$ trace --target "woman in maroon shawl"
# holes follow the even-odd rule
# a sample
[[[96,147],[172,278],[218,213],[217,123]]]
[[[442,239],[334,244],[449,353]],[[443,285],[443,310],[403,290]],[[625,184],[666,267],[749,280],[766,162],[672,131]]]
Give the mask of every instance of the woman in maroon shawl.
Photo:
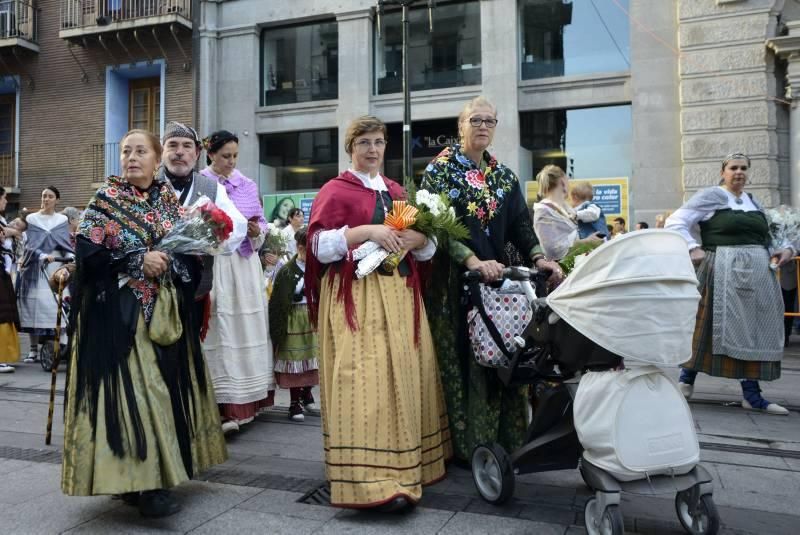
[[[386,126],[377,118],[365,116],[351,122],[345,138],[345,147],[352,160],[352,168],[326,183],[314,201],[309,228],[309,250],[305,277],[310,316],[318,324],[320,349],[320,377],[326,474],[331,486],[331,502],[337,506],[357,508],[377,507],[391,511],[406,509],[420,500],[423,486],[445,477],[445,461],[451,453],[448,423],[432,341],[420,292],[419,262],[427,262],[434,255],[436,244],[412,229],[398,232],[382,224],[394,201],[406,198],[405,189],[380,174],[386,143]],[[355,276],[356,265],[351,252],[369,239],[391,252],[410,251],[394,272],[386,273],[377,270],[358,280]]]

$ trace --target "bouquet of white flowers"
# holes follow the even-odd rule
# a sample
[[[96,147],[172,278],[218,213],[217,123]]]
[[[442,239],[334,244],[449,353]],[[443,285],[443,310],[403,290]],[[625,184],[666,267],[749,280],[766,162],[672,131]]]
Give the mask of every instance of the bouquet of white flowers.
[[[784,205],[779,206],[765,211],[766,216],[769,223],[769,228],[772,248],[776,250],[795,245],[800,237],[800,209]],[[774,271],[778,268],[777,264],[773,262],[769,265]]]
[[[409,201],[394,201],[392,210],[386,217],[384,224],[397,230],[410,229],[418,231],[439,244],[446,244],[450,239],[461,240],[469,237],[469,230],[459,219],[445,194],[437,194],[424,190],[417,190],[412,183],[406,183]],[[391,272],[400,262],[407,252],[390,254],[375,242],[367,241],[353,251],[353,258],[359,262],[356,274],[358,278],[363,278],[381,265],[386,270]]]
[[[263,249],[279,257],[286,253],[286,251],[288,244],[288,240],[282,229],[272,223],[268,228]]]

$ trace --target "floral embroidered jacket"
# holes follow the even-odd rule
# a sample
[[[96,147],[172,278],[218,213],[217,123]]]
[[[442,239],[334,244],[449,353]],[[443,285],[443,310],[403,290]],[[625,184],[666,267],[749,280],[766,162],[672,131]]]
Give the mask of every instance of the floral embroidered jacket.
[[[458,265],[474,253],[481,260],[495,260],[507,264],[506,243],[512,243],[526,259],[539,252],[538,241],[534,233],[529,213],[516,175],[486,151],[479,166],[462,153],[460,145],[456,144],[445,149],[426,167],[420,188],[439,193],[446,193],[457,214],[469,229],[472,236],[462,244],[449,244],[450,256]]]

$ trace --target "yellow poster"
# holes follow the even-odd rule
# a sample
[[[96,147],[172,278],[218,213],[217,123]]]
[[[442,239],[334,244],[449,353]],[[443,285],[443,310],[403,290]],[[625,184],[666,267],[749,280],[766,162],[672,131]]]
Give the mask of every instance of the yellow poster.
[[[623,217],[626,221],[626,227],[631,228],[629,209],[629,177],[614,177],[612,178],[574,179],[569,183],[588,182],[592,185],[594,197],[592,202],[598,205],[603,211],[609,225],[615,217]],[[532,206],[537,194],[538,186],[537,181],[528,181],[526,185],[526,194],[528,205]]]

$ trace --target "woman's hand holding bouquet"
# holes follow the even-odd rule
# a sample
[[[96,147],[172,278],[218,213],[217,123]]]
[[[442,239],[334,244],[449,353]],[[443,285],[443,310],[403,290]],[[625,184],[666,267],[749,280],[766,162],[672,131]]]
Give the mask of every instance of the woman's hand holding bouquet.
[[[408,230],[415,231],[441,244],[453,240],[467,239],[470,231],[460,221],[445,195],[431,193],[426,190],[417,191],[413,183],[406,184],[409,200],[405,201],[393,201],[392,209],[386,216],[384,222],[388,232],[382,232],[353,251],[353,259],[358,261],[357,277],[362,278],[380,266],[386,271],[391,272],[397,267],[412,246],[418,242],[418,237]],[[398,234],[401,247],[405,244],[405,248],[398,251],[396,245]],[[417,246],[425,246],[425,240]]]

